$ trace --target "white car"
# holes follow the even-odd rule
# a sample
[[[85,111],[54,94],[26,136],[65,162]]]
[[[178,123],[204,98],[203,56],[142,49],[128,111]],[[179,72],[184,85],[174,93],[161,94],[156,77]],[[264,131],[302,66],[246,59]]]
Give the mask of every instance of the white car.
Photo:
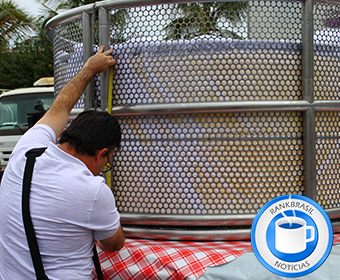
[[[3,169],[6,167],[11,153],[17,142],[28,129],[31,126],[43,115],[43,112],[47,111],[51,106],[55,96],[53,82],[53,78],[43,78],[34,83],[35,86],[30,88],[22,88],[3,92],[0,96],[0,158]],[[84,109],[73,109],[70,115],[70,122],[78,113]]]

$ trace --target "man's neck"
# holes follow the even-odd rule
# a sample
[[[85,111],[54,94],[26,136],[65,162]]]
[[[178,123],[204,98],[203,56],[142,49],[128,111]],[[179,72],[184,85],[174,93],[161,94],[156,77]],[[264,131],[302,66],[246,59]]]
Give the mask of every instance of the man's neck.
[[[93,166],[95,162],[93,157],[89,155],[85,154],[81,154],[77,152],[73,146],[66,142],[61,144],[57,147],[59,148],[66,153],[82,161],[93,174]]]

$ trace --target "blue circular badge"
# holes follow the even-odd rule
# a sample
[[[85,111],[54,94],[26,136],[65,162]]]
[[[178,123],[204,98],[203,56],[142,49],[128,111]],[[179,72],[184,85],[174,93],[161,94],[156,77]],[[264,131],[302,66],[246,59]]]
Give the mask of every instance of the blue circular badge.
[[[298,195],[285,195],[272,200],[263,206],[254,219],[251,230],[251,242],[253,250],[258,260],[270,271],[281,276],[290,277],[297,277],[305,275],[317,269],[325,260],[328,256],[332,247],[333,237],[333,232],[331,222],[326,212],[314,201],[306,197]]]

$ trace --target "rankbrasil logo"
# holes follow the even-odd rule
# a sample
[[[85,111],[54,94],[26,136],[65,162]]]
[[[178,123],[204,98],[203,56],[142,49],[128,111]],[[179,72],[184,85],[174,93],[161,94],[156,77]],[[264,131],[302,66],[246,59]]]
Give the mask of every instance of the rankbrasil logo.
[[[258,260],[270,271],[278,275],[288,277],[297,277],[305,275],[317,269],[325,260],[331,251],[333,239],[333,232],[331,222],[326,212],[314,201],[306,197],[298,195],[283,195],[272,200],[263,206],[254,219],[251,230],[251,242],[253,250]]]

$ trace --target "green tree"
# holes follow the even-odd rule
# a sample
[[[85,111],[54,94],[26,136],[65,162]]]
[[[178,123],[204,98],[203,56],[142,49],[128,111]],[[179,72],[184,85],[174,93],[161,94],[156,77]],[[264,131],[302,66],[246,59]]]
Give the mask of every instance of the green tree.
[[[3,49],[8,47],[12,41],[20,40],[26,37],[28,33],[34,32],[35,27],[33,18],[27,15],[22,11],[18,7],[12,0],[0,0],[0,48]]]
[[[53,76],[53,53],[51,49],[41,49],[34,45],[26,45],[22,43],[22,50],[13,50],[0,53],[0,88],[13,89],[23,87],[31,87],[35,81],[42,77]]]
[[[126,33],[125,30],[126,25],[129,18],[129,13],[127,9],[120,9],[112,11],[111,18],[111,28],[112,26],[111,33],[111,43],[115,44],[120,43],[121,43],[128,40],[129,38]]]
[[[200,3],[192,3],[176,4],[176,11],[180,16],[165,27],[166,35],[167,33],[166,39],[189,39],[203,35],[214,35],[224,37],[242,39],[239,35],[233,31],[219,26],[218,23],[222,21],[226,21],[233,25],[246,19],[247,2],[202,2]]]
[[[31,87],[35,81],[42,77],[53,76],[53,55],[52,42],[48,40],[43,31],[42,25],[41,21],[37,21],[35,29],[36,31],[36,35],[28,37],[23,40],[15,41],[12,49],[3,50],[0,54],[0,88],[14,89],[21,87]]]

